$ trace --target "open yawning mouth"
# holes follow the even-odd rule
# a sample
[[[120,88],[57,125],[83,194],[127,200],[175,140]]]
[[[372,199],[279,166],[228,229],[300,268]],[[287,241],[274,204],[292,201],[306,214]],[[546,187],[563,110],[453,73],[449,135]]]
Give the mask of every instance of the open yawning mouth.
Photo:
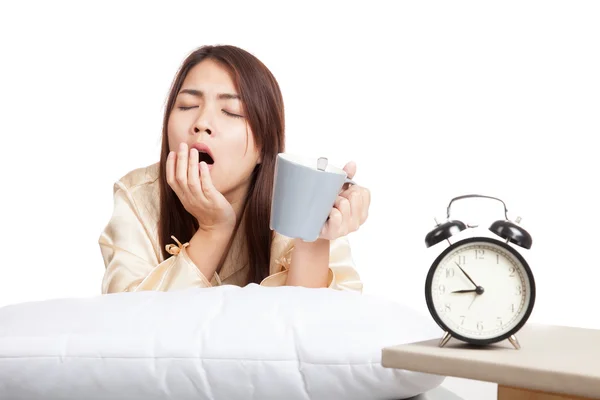
[[[205,161],[207,165],[213,165],[214,163],[214,158],[213,158],[211,150],[207,144],[203,143],[197,143],[191,146],[194,148],[198,150],[199,154],[199,162]]]
[[[205,152],[199,152],[199,162],[205,161],[208,165],[212,165],[214,162],[214,161],[210,154],[209,154]]]

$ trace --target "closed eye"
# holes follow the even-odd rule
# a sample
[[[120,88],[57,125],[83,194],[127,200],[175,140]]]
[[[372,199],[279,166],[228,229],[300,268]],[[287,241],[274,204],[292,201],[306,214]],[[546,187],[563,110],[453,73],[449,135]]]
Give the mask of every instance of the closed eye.
[[[225,110],[222,110],[223,113],[228,116],[235,118],[244,118],[243,116],[231,113]],[[188,110],[199,107],[197,106],[179,106],[178,109],[183,111]]]
[[[243,116],[231,113],[225,110],[222,110],[222,112],[226,115],[236,118],[244,118]]]

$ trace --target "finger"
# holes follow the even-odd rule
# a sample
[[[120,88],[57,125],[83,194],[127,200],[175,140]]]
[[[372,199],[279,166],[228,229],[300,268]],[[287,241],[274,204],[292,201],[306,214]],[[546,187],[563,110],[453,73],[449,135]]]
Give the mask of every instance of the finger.
[[[350,228],[350,232],[358,229],[366,219],[366,212],[368,208],[368,203],[365,202],[365,199],[368,195],[368,190],[364,188],[357,185],[352,187],[340,194],[340,196],[347,198],[349,200],[351,208],[352,222]]]
[[[342,196],[338,196],[334,205],[335,209],[339,210],[342,219],[339,227],[336,233],[340,236],[344,236],[348,234],[349,224],[351,221],[352,216],[350,203],[348,199]]]
[[[194,148],[190,150],[190,154],[188,164],[188,170],[187,175],[188,183],[188,187],[191,194],[196,197],[202,196],[202,190],[200,181],[199,158],[199,154],[197,149]]]
[[[344,191],[338,195],[349,199],[351,204],[357,204],[357,207],[352,206],[352,217],[358,221],[359,226],[363,224],[368,217],[368,213],[370,205],[371,200],[371,196],[370,191],[366,188],[356,185]],[[355,200],[350,200],[354,196],[359,196],[359,199]]]
[[[177,155],[177,160],[175,168],[175,174],[176,180],[180,187],[183,192],[187,192],[187,183],[188,161],[188,152],[186,143],[181,143]]]
[[[352,179],[356,173],[357,167],[355,162],[354,161],[350,161],[344,166],[343,170],[346,172],[349,179]]]
[[[353,194],[351,193],[357,192],[361,190],[361,187],[357,185],[353,185],[343,191],[338,195],[347,198],[351,198],[349,197]]]
[[[167,182],[174,192],[179,196],[181,192],[178,184],[175,178],[175,171],[176,161],[177,155],[175,151],[170,151],[167,158],[166,167],[166,178]]]
[[[371,201],[371,195],[369,190],[365,188],[361,191],[362,203],[361,216],[361,225],[367,220],[368,216],[369,209]]]
[[[363,211],[362,212],[363,204],[363,198],[360,192],[354,190],[350,195],[348,199],[350,206],[351,216],[350,218],[349,229],[351,232],[355,231],[359,228],[362,223],[362,218],[361,218]]]
[[[341,227],[343,218],[341,212],[337,208],[333,208],[329,215],[328,221],[325,225],[322,230],[321,237],[328,239],[334,239],[337,237]]]
[[[203,160],[200,164],[200,175],[201,189],[203,194],[208,201],[214,198],[214,192],[216,189],[213,184],[210,176],[210,172],[208,166]]]
[[[354,176],[356,172],[356,163],[352,161],[351,161],[345,165],[343,169],[346,173],[348,179],[353,179]],[[352,186],[350,183],[345,183],[342,187],[343,190],[347,190],[348,188]]]

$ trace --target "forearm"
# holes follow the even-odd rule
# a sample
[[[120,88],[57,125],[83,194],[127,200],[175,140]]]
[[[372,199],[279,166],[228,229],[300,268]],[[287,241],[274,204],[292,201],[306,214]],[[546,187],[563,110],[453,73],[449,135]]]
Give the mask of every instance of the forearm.
[[[300,286],[314,288],[323,287],[327,287],[329,271],[330,241],[325,239],[319,239],[314,242],[305,242],[299,239],[295,239],[294,248],[292,253],[291,262],[287,277],[286,285],[293,286]]]
[[[190,258],[209,282],[211,280],[226,249],[231,237],[232,232],[228,231],[206,231],[199,229],[192,237],[186,250]]]

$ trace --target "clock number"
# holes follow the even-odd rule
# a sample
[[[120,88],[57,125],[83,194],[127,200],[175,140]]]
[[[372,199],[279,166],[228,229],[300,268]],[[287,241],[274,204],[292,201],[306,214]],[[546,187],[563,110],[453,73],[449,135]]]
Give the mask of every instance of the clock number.
[[[444,311],[447,312],[451,312],[451,305],[447,303],[446,305],[445,303],[445,307]]]
[[[438,289],[441,294],[444,294],[445,292],[445,286],[443,285],[439,285]]]
[[[454,269],[452,268],[447,268],[446,271],[446,278],[450,278],[454,277]]]
[[[518,295],[521,295],[522,293],[522,289],[520,285],[516,287],[516,293],[514,294]]]
[[[482,249],[475,249],[475,259],[484,259],[484,250]]]
[[[511,310],[511,312],[513,312],[514,314],[515,310],[515,305],[513,304],[511,304],[511,308],[510,306]]]
[[[466,263],[466,256],[462,255],[459,255],[458,258],[458,264],[463,265]]]
[[[478,321],[477,324],[477,330],[479,331],[483,330],[483,323],[482,321]]]
[[[514,277],[515,275],[516,268],[514,266],[510,266],[512,267],[509,267],[509,275],[510,277]]]
[[[501,317],[497,317],[497,325],[498,327],[502,327],[502,321]]]
[[[460,325],[463,325],[465,321],[465,316],[460,315],[462,316],[460,316],[461,320]]]
[[[499,254],[496,254],[496,263],[499,264]]]

